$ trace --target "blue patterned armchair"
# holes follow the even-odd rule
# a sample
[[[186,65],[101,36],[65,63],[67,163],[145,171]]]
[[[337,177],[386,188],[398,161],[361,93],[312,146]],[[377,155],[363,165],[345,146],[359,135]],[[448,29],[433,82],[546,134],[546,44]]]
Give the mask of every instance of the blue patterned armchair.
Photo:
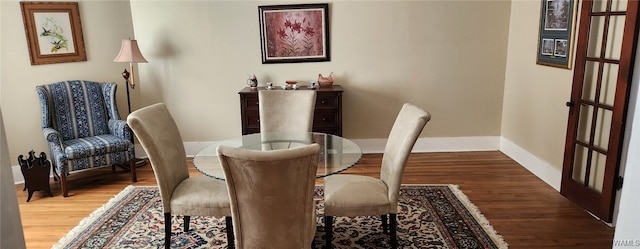
[[[59,174],[61,187],[64,197],[68,197],[66,178],[71,173],[96,168],[112,166],[112,171],[115,171],[115,164],[127,165],[131,173],[133,183],[137,181],[134,162],[134,147],[131,141],[131,131],[125,120],[121,120],[116,103],[116,94],[117,85],[113,83],[102,83],[87,81],[73,80],[38,86],[36,88],[40,100],[42,113],[42,125],[44,136],[49,144],[54,173]]]

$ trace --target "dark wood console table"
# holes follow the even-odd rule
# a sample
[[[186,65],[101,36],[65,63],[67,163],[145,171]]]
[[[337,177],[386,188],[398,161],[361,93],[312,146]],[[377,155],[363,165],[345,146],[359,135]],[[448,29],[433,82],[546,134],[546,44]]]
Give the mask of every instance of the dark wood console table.
[[[313,126],[312,131],[342,136],[342,94],[343,90],[340,85],[334,85],[329,88],[315,88],[317,92]],[[239,92],[240,98],[241,113],[242,135],[245,135],[260,132],[259,117],[258,91],[263,90],[267,90],[263,87],[254,88],[246,87]],[[284,90],[277,88],[268,91],[297,91],[290,89]],[[302,86],[301,90],[306,90],[306,86]]]

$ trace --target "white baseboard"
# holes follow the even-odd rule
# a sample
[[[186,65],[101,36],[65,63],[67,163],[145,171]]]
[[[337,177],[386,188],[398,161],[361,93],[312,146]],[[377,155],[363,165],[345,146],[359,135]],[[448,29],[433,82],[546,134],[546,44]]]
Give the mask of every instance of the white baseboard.
[[[22,174],[19,166],[12,166],[12,172],[15,185],[16,184],[20,184],[24,183],[24,178]]]
[[[414,145],[412,152],[448,152],[471,151],[482,151],[499,150],[499,146],[500,137],[496,136],[485,136],[483,137],[448,137],[426,138],[419,138]],[[362,148],[363,153],[367,154],[374,153],[383,153],[386,142],[386,139],[351,139]]]
[[[500,150],[538,177],[554,188],[559,191],[560,187],[561,171],[557,169],[503,137],[495,136],[484,136],[480,137],[447,137],[425,138],[419,138],[414,146],[412,152],[452,152],[475,151],[485,151]],[[351,139],[355,142],[362,148],[363,153],[367,154],[374,153],[382,153],[387,139]],[[207,146],[216,145],[221,141],[211,141],[209,142],[185,142],[184,145],[187,156],[191,157]],[[13,166],[12,169],[15,184],[24,183],[24,179],[21,173],[19,166]],[[141,146],[136,143],[136,157],[141,158],[146,158],[147,156]]]
[[[542,160],[510,141],[503,137],[500,138],[500,150],[505,154],[510,157],[539,178],[558,191],[560,191],[562,172],[548,163]]]

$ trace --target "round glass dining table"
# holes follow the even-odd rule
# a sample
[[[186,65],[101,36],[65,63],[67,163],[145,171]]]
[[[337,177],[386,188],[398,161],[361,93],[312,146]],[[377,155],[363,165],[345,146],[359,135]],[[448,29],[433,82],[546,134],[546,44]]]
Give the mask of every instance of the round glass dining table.
[[[362,150],[356,143],[348,139],[338,136],[329,134],[313,132],[270,132],[268,133],[257,133],[245,135],[240,137],[219,142],[209,146],[203,149],[194,156],[193,163],[197,170],[203,174],[213,178],[224,180],[225,176],[218,158],[216,149],[220,145],[224,145],[262,151],[285,149],[316,143],[320,145],[320,153],[316,177],[320,178],[341,172],[353,166],[358,163],[362,156]]]

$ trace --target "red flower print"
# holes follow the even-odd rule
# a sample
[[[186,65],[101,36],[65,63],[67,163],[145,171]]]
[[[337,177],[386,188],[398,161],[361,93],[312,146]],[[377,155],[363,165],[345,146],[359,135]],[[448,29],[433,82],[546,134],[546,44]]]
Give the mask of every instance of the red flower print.
[[[280,28],[282,29],[277,30],[277,35],[278,33],[279,38],[284,39],[288,38],[287,37],[287,35],[284,29]]]
[[[292,30],[297,32],[298,33],[302,32],[301,31],[301,24],[303,23],[301,23],[296,20],[292,26],[291,27]]]
[[[280,24],[275,27],[276,38],[278,41],[275,47],[275,54],[282,57],[305,56],[317,55],[322,48],[317,49],[316,40],[318,26],[315,22],[318,20],[317,13],[309,13],[305,14],[297,13],[295,14],[284,14],[279,21]]]
[[[308,26],[303,29],[303,30],[305,34],[305,36],[313,36],[315,35],[315,31],[314,30],[311,26]]]

